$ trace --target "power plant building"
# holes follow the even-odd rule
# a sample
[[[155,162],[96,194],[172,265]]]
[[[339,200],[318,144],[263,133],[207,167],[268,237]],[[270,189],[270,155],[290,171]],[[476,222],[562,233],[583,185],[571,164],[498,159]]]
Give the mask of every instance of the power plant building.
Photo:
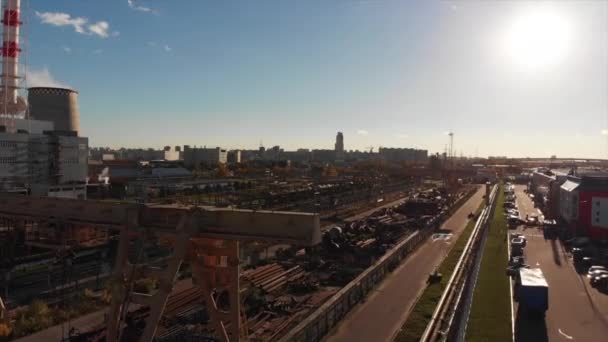
[[[21,88],[19,83],[22,78],[19,71],[21,11],[20,10],[21,0],[5,0],[3,4],[3,13],[2,24],[3,28],[2,69],[0,76],[0,191],[21,192],[44,196],[86,198],[86,188],[88,161],[88,139],[79,137],[79,115],[76,91],[62,88],[40,87],[28,89],[28,104],[19,93]]]
[[[37,120],[54,122],[54,130],[60,132],[75,132],[78,136],[80,129],[79,111],[77,98],[78,92],[70,89],[45,87],[34,87],[28,89],[28,102],[29,116]]]
[[[76,92],[68,89],[58,88],[29,88],[28,96],[30,119],[15,117],[3,120],[0,130],[0,191],[15,191],[29,193],[33,195],[78,198],[86,198],[86,186],[88,171],[88,138],[79,137],[79,116]]]

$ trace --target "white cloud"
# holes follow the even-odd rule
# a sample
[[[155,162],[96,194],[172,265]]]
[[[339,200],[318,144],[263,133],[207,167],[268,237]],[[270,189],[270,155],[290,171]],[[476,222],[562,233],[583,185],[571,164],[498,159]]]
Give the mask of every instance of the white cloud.
[[[41,19],[41,23],[59,27],[66,26],[71,26],[78,33],[89,35],[96,35],[103,38],[107,38],[109,35],[109,23],[106,21],[101,21],[88,25],[89,19],[82,17],[72,17],[70,14],[58,12],[40,12],[36,11],[36,16]],[[118,35],[117,31],[112,32],[112,36]]]
[[[52,87],[67,88],[71,88],[70,86],[55,79],[49,72],[48,68],[45,67],[41,69],[28,68],[26,71],[26,79],[28,87]]]
[[[106,38],[109,36],[108,30],[109,26],[108,22],[104,21],[99,21],[98,23],[92,24],[88,26],[90,32],[99,36],[99,37]]]
[[[167,45],[164,45],[164,50],[167,52],[171,52],[172,50],[172,48]]]
[[[127,0],[129,7],[135,10],[143,12],[155,12],[149,7],[147,7],[142,5],[138,5],[136,0]]]
[[[72,26],[76,32],[81,33],[85,33],[84,25],[87,23],[88,19],[81,17],[72,17],[68,13],[52,12],[41,12],[35,11],[36,15],[40,18],[42,23],[51,25],[56,26]]]
[[[366,130],[361,129],[357,130],[357,134],[363,136],[368,136],[369,134],[370,133]]]
[[[601,132],[602,135],[608,135],[608,129],[602,129]]]
[[[71,51],[73,50],[69,47],[65,46],[63,48],[64,52],[69,53],[73,52]]]

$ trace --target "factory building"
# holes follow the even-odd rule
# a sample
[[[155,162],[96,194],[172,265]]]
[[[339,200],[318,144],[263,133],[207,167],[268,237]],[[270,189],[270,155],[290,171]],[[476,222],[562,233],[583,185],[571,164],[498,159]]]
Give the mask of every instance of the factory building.
[[[565,182],[561,185],[559,198],[560,204],[560,216],[567,224],[573,234],[583,234],[595,239],[604,239],[608,238],[608,174],[585,174],[581,176],[568,176]]]
[[[386,148],[380,147],[379,152],[380,158],[386,161],[393,162],[411,161],[414,162],[426,162],[428,159],[428,151],[410,148]]]
[[[182,153],[181,146],[176,146],[172,148],[171,146],[165,146],[164,151],[164,158],[162,158],[166,161],[178,161],[183,159]]]
[[[558,219],[560,216],[560,188],[567,178],[567,174],[548,170],[537,170],[532,173],[529,190],[534,196],[534,200],[541,209],[547,218],[552,219]]]
[[[64,132],[55,131],[53,122],[21,119],[13,119],[14,127],[24,127],[10,132],[6,126],[0,126],[0,191],[11,191],[28,192],[34,195],[47,196],[51,194],[58,197],[86,198],[87,163],[88,157],[88,139]]]
[[[236,164],[241,163],[241,151],[239,150],[230,150],[232,151],[228,151],[227,158],[227,162],[231,164]]]
[[[227,150],[219,147],[213,148],[198,148],[196,147],[192,148],[185,144],[183,153],[184,165],[191,168],[198,166],[196,165],[205,164],[210,165],[225,164],[227,161]]]

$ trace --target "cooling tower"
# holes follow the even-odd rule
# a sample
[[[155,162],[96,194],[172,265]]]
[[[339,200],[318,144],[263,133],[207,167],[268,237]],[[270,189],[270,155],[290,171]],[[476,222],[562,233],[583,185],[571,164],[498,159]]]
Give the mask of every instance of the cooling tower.
[[[38,120],[50,121],[54,123],[54,127],[55,131],[73,131],[79,134],[80,125],[79,118],[79,111],[77,98],[78,92],[70,89],[46,87],[33,87],[28,89],[28,100],[29,114],[31,118]]]

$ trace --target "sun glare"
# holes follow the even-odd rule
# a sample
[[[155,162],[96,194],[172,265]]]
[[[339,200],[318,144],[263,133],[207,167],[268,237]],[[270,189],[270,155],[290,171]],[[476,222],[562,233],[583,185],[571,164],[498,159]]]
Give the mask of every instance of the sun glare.
[[[569,23],[562,17],[549,9],[543,8],[530,9],[514,19],[507,32],[507,52],[514,63],[521,67],[533,70],[543,68],[557,64],[565,58],[568,52],[571,30]]]

